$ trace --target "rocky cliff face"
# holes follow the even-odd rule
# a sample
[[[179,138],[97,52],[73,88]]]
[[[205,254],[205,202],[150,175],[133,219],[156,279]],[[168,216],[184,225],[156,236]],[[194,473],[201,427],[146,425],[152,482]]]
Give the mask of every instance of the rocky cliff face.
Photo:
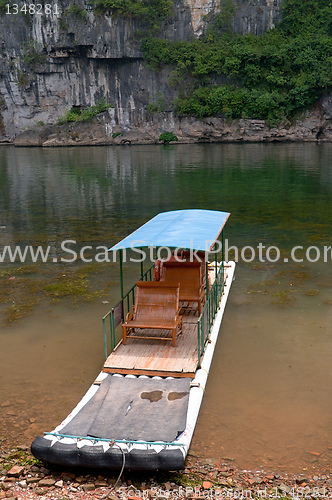
[[[145,66],[139,49],[140,41],[136,33],[142,27],[137,23],[120,18],[114,19],[109,16],[95,16],[87,4],[81,6],[88,14],[81,18],[67,11],[65,3],[57,5],[57,13],[26,16],[19,14],[1,15],[0,40],[1,47],[0,64],[1,71],[0,90],[0,98],[2,109],[2,126],[7,136],[14,137],[23,130],[44,123],[55,123],[56,119],[73,106],[88,107],[104,97],[113,105],[119,120],[119,124],[126,124],[135,115],[142,112],[151,98],[157,95],[159,90],[164,88],[165,84]],[[169,25],[165,27],[165,36],[174,39],[185,39],[193,35],[189,7],[175,9],[174,17]],[[164,89],[166,97],[168,89]]]
[[[158,133],[167,130],[174,130],[182,140],[238,140],[239,136],[261,139],[258,131],[269,128],[257,121],[248,121],[232,126],[219,119],[200,120],[176,118],[171,112],[167,112],[167,103],[174,99],[174,88],[169,84],[169,70],[155,72],[147,67],[140,50],[140,39],[142,28],[139,22],[109,15],[95,15],[87,3],[77,4],[86,14],[70,11],[68,2],[62,0],[53,5],[53,11],[39,14],[0,14],[0,136],[3,140],[16,138],[16,144],[40,144],[53,145],[81,141],[83,133],[85,143],[103,143],[129,141],[128,136],[138,130],[136,141],[155,141]],[[201,34],[204,30],[207,14],[218,11],[219,0],[176,0],[173,16],[165,25],[162,32],[165,37],[174,40],[185,40]],[[282,0],[236,0],[237,8],[231,24],[235,32],[261,34],[267,29],[271,29],[280,18],[280,7]],[[48,128],[73,105],[81,108],[93,105],[103,97],[111,104],[112,108],[95,122],[95,127],[82,125]],[[160,99],[166,104],[166,111],[158,116],[151,116],[147,107],[149,103],[156,103]],[[309,137],[316,137],[323,125],[315,122],[315,132],[310,132]],[[90,131],[90,136],[84,132],[85,128]],[[112,138],[120,133],[125,135]],[[323,119],[316,114],[315,119]]]

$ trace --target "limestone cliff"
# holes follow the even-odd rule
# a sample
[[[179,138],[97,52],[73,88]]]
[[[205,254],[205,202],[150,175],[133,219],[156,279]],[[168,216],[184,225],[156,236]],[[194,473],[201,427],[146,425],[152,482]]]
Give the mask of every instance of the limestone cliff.
[[[277,136],[290,138],[288,133],[272,131],[263,123],[253,119],[232,125],[220,119],[185,119],[174,116],[166,105],[174,99],[174,90],[169,81],[169,70],[155,72],[146,65],[140,50],[140,38],[143,29],[139,21],[113,16],[109,13],[97,16],[85,0],[76,3],[77,10],[71,9],[68,1],[60,0],[55,4],[44,4],[42,13],[29,14],[1,11],[0,23],[0,138],[14,140],[18,144],[57,145],[75,143],[91,144],[156,141],[159,133],[165,130],[175,130],[181,140],[248,140],[270,140]],[[163,37],[174,40],[185,40],[202,34],[209,13],[218,12],[219,0],[176,0],[172,17],[165,22],[162,31]],[[280,7],[282,0],[237,0],[235,13],[232,20],[233,32],[260,34],[273,27],[280,18]],[[50,128],[65,111],[75,106],[81,108],[93,105],[103,97],[113,106],[96,120],[93,126],[81,124]],[[307,136],[312,140],[319,134],[322,139],[328,127],[322,124],[322,116],[329,116],[326,105],[322,115],[319,111],[313,118],[314,124]],[[165,111],[157,116],[150,116],[147,105],[162,99],[166,106]],[[298,128],[291,138],[302,137]],[[52,5],[51,11],[46,13],[44,5]]]

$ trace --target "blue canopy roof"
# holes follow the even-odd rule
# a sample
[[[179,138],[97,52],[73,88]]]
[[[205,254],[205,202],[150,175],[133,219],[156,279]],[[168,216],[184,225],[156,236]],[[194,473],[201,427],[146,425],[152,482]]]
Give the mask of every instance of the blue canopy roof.
[[[179,210],[160,213],[114,246],[110,250],[112,251],[127,248],[136,248],[150,246],[160,247],[179,248],[198,250],[207,250],[212,249],[214,243],[218,238],[230,214],[226,212],[208,210],[192,209],[187,210]]]

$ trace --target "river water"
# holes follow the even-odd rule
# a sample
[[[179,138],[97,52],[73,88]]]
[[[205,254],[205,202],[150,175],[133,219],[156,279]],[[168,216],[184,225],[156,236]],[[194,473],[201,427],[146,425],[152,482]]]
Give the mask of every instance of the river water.
[[[235,466],[252,470],[257,469],[293,471],[327,471],[332,462],[331,366],[332,352],[332,281],[331,260],[332,192],[332,145],[328,144],[215,144],[160,146],[62,148],[56,149],[0,147],[0,245],[50,246],[53,263],[0,264],[0,414],[2,425],[0,438],[6,438],[8,444],[27,444],[38,434],[53,428],[71,411],[100,371],[103,362],[102,317],[119,296],[119,276],[117,265],[112,263],[59,262],[59,257],[71,258],[60,243],[69,239],[71,251],[90,245],[82,257],[94,259],[96,246],[110,246],[161,211],[191,208],[213,209],[232,212],[226,227],[227,245],[239,248],[239,259],[191,449],[192,453],[208,458],[232,458]],[[140,268],[126,263],[126,287],[137,277]],[[297,261],[291,259],[291,249],[297,247],[293,254]],[[234,247],[228,255],[235,258]]]

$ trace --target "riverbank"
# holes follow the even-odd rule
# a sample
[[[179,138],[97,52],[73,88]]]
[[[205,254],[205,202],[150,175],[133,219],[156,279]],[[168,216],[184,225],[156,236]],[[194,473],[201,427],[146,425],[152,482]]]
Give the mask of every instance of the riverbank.
[[[265,120],[243,118],[238,120],[232,120],[221,117],[207,117],[202,119],[186,116],[179,116],[170,111],[155,113],[148,113],[136,120],[132,119],[124,120],[119,110],[112,108],[96,116],[91,120],[83,122],[79,121],[66,123],[62,125],[51,125],[37,124],[29,129],[22,132],[14,138],[0,136],[0,144],[6,144],[10,143],[16,146],[39,146],[48,147],[71,146],[122,145],[135,145],[158,144],[160,134],[166,131],[174,133],[178,139],[177,143],[181,144],[223,142],[227,143],[252,142],[332,142],[332,103],[329,96],[323,96],[313,108],[297,115],[290,121],[286,121],[274,126],[269,125]]]
[[[130,500],[180,498],[196,499],[201,498],[276,498],[313,498],[332,498],[332,469],[325,470],[313,475],[306,472],[297,475],[277,472],[239,470],[233,467],[232,458],[222,457],[213,459],[201,458],[197,455],[189,454],[184,471],[159,473],[131,473],[127,471],[122,475],[117,483],[118,473],[108,471],[104,472],[87,470],[70,470],[42,463],[33,457],[26,446],[7,449],[4,445],[0,451],[0,499],[32,500],[36,498],[58,500],[78,500],[110,498],[114,500],[121,498]]]

